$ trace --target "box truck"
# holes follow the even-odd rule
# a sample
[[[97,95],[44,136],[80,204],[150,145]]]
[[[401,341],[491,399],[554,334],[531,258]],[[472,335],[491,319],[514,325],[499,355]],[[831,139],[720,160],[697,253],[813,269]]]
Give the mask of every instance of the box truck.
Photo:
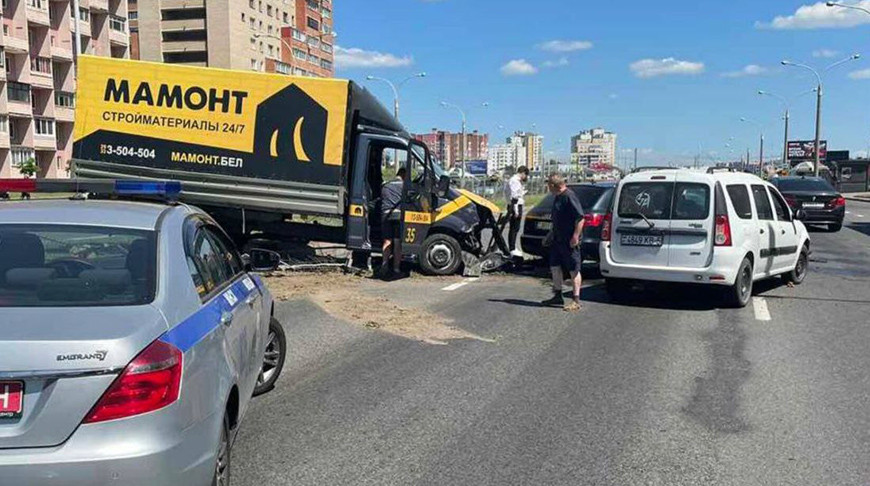
[[[78,65],[78,88],[73,151],[72,176],[86,178],[178,180],[182,183],[181,201],[199,206],[210,213],[242,246],[252,241],[297,239],[338,243],[356,252],[378,252],[381,242],[381,186],[403,165],[411,176],[405,183],[400,207],[402,257],[419,264],[428,274],[452,274],[466,266],[489,269],[501,264],[507,249],[498,227],[500,208],[476,194],[450,186],[450,179],[423,144],[413,139],[400,123],[365,89],[348,80],[302,77],[83,56]],[[383,171],[385,159],[394,165]]]

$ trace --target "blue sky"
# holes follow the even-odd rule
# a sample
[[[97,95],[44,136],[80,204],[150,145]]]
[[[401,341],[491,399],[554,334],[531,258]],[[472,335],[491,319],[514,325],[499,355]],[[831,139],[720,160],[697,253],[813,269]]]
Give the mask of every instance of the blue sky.
[[[757,150],[758,128],[739,119],[747,116],[765,124],[769,151],[779,154],[782,137],[781,107],[776,100],[755,94],[761,88],[790,98],[815,86],[812,73],[779,65],[784,58],[822,68],[855,52],[866,57],[825,73],[824,134],[831,148],[865,152],[870,144],[870,15],[858,11],[826,8],[822,3],[785,0],[672,0],[668,2],[560,0],[343,0],[335,6],[335,30],[339,33],[338,76],[361,82],[392,107],[392,91],[384,84],[364,80],[370,74],[398,81],[423,70],[429,77],[410,81],[402,90],[402,121],[409,130],[419,132],[437,128],[459,131],[459,115],[438,105],[443,99],[466,108],[470,128],[483,131],[500,140],[515,130],[535,130],[545,136],[545,150],[564,157],[569,152],[568,138],[580,130],[598,125],[618,133],[620,149],[640,148],[642,163],[689,160],[701,145],[706,161],[727,155],[730,137],[735,151]],[[803,96],[792,107],[792,138],[813,138],[815,96]],[[870,9],[870,0],[845,0]]]

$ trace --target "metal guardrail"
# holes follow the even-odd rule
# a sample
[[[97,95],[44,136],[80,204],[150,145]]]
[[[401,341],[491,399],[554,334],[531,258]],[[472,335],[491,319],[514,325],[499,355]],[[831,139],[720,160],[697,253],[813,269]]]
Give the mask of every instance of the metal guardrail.
[[[345,191],[343,187],[229,176],[133,166],[99,161],[73,159],[71,173],[76,177],[93,178],[126,179],[176,180],[182,182],[181,201],[196,205],[226,206],[235,208],[282,213],[311,214],[340,217],[344,215]]]

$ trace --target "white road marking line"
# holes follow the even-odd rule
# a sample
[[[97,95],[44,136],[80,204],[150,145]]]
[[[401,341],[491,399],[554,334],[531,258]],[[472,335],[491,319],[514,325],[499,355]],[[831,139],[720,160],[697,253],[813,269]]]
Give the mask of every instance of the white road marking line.
[[[853,214],[849,211],[846,211],[846,214]]]
[[[856,216],[862,218],[866,217],[865,216],[861,214],[857,214]]]
[[[753,297],[753,306],[756,320],[761,321],[770,321],[772,320],[767,303],[765,299],[760,297]]]
[[[477,280],[478,279],[466,279],[466,280],[452,284],[443,288],[442,290],[445,291],[454,291],[471,283]]]

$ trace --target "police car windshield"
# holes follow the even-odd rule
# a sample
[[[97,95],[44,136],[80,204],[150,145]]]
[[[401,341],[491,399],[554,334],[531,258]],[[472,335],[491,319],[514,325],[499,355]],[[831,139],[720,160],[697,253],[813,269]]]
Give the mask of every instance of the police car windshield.
[[[147,304],[153,300],[156,286],[156,232],[148,231],[89,226],[55,225],[20,225],[2,224],[0,228],[0,307],[51,307],[126,306]]]

